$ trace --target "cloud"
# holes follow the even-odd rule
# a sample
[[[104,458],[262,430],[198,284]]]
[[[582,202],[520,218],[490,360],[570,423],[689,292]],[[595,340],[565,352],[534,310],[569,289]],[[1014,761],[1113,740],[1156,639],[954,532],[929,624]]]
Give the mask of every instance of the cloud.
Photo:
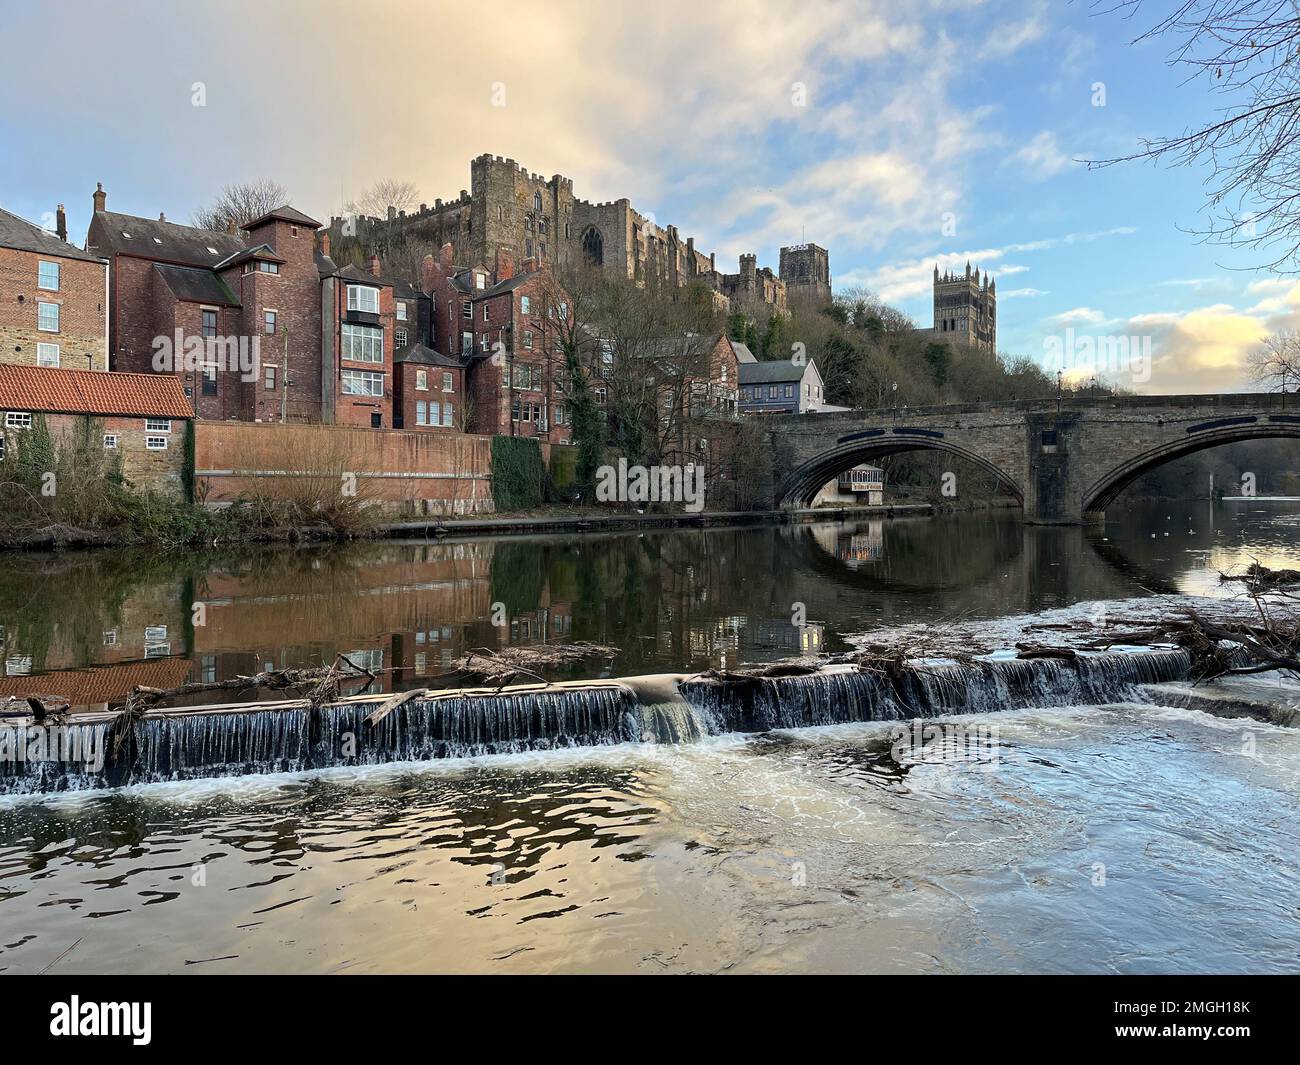
[[[1121,226],[1097,231],[1068,233],[1061,236],[962,251],[940,253],[899,263],[886,264],[875,268],[863,268],[836,278],[836,285],[859,285],[869,288],[886,301],[892,303],[928,294],[931,290],[933,268],[937,264],[941,270],[963,271],[967,261],[981,268],[991,267],[996,279],[1028,271],[1028,266],[1003,262],[1008,255],[1018,255],[1050,250],[1054,248],[1132,234],[1138,231],[1133,227]]]
[[[986,37],[980,49],[980,57],[986,59],[1005,59],[1025,46],[1042,39],[1047,29],[1047,9],[1045,4],[1040,2],[1033,5],[1033,10],[1022,18],[998,24]]]
[[[1042,131],[1016,152],[1014,158],[1019,162],[1030,177],[1041,180],[1053,176],[1069,167],[1072,161],[1070,156],[1059,148],[1054,134],[1048,131]]]
[[[1049,290],[1042,290],[1030,287],[1026,287],[1003,291],[998,293],[999,301],[1016,298],[1022,298],[1042,296],[1051,294]]]
[[[1103,312],[1089,307],[1077,307],[1050,317],[1048,321],[1061,325],[1096,324],[1103,322],[1106,317]]]

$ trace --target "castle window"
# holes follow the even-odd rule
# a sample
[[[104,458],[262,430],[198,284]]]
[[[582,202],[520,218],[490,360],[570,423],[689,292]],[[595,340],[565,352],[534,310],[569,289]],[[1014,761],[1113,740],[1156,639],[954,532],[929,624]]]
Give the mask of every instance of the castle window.
[[[603,266],[603,239],[599,231],[593,227],[586,229],[582,242],[584,257],[589,266]]]
[[[497,210],[497,215],[498,221],[503,221],[503,207],[498,205]]]
[[[565,235],[564,233],[566,239],[572,239],[571,227],[571,223],[567,222],[565,224]]]
[[[542,211],[542,198],[540,192],[535,192],[534,197],[534,210],[538,212]]]

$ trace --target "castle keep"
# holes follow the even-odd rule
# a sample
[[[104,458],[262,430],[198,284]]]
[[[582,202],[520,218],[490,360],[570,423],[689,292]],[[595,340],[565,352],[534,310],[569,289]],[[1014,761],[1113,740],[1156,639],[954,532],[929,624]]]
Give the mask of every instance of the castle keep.
[[[330,232],[335,239],[354,237],[365,246],[404,240],[435,252],[450,243],[455,263],[490,266],[502,249],[518,260],[531,258],[552,263],[561,270],[586,263],[637,281],[654,280],[679,285],[701,282],[717,294],[719,301],[738,306],[757,303],[784,312],[792,284],[801,295],[830,301],[830,280],[828,252],[812,244],[781,249],[779,277],[768,268],[758,268],[755,255],[742,256],[739,274],[723,274],[718,270],[715,255],[696,248],[694,237],[683,238],[675,225],[663,226],[634,209],[627,198],[595,203],[575,197],[572,179],[557,174],[548,178],[531,172],[510,159],[484,154],[472,160],[470,188],[449,202],[438,199],[410,213],[389,209],[387,218],[333,218]]]

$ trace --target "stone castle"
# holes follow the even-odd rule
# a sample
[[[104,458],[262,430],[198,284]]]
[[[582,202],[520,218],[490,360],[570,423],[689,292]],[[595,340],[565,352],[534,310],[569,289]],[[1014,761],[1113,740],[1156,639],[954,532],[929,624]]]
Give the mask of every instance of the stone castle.
[[[738,274],[722,273],[713,254],[697,248],[694,237],[683,238],[675,225],[661,226],[652,216],[639,213],[626,198],[596,203],[575,197],[572,178],[531,173],[511,159],[484,154],[471,161],[471,187],[449,202],[439,199],[410,213],[389,209],[387,218],[333,218],[330,225],[333,239],[354,237],[364,245],[398,238],[435,251],[450,243],[455,261],[464,265],[491,264],[502,248],[516,260],[547,260],[561,270],[586,263],[638,281],[655,280],[680,286],[700,282],[714,292],[716,301],[729,307],[766,306],[783,313],[794,300],[830,301],[831,283],[828,251],[811,243],[780,249],[779,273],[757,265],[756,255],[741,255]]]

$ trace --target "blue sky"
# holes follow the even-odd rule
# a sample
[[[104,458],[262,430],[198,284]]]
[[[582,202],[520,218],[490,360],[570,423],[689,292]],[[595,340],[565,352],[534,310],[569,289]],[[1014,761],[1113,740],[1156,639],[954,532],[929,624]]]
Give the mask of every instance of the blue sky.
[[[412,180],[427,199],[452,197],[468,183],[469,159],[484,151],[512,157],[537,172],[570,175],[578,195],[598,201],[622,196],[717,254],[725,270],[747,249],[775,268],[778,247],[805,239],[829,246],[836,284],[868,287],[929,326],[931,269],[936,262],[961,268],[967,256],[998,279],[1001,350],[1042,358],[1045,338],[1065,330],[1150,337],[1155,360],[1146,391],[1209,391],[1246,386],[1244,359],[1265,333],[1292,325],[1300,294],[1293,282],[1252,271],[1257,254],[1200,244],[1189,232],[1202,215],[1204,172],[1133,165],[1089,172],[1073,159],[1123,154],[1143,136],[1174,132],[1213,115],[1214,101],[1163,62],[1170,42],[1129,45],[1142,24],[1094,13],[1090,3],[985,0],[821,2],[504,3],[490,7],[414,2],[336,3],[59,4],[42,10],[4,0],[6,31],[23,44],[0,71],[0,205],[39,222],[57,201],[68,204],[74,240],[84,236],[94,183],[104,181],[111,209],[184,221],[226,183],[269,175],[290,187],[296,205],[324,219],[376,177]],[[495,86],[505,86],[505,106],[493,106]],[[1093,106],[1098,82],[1105,86],[1105,106]]]

